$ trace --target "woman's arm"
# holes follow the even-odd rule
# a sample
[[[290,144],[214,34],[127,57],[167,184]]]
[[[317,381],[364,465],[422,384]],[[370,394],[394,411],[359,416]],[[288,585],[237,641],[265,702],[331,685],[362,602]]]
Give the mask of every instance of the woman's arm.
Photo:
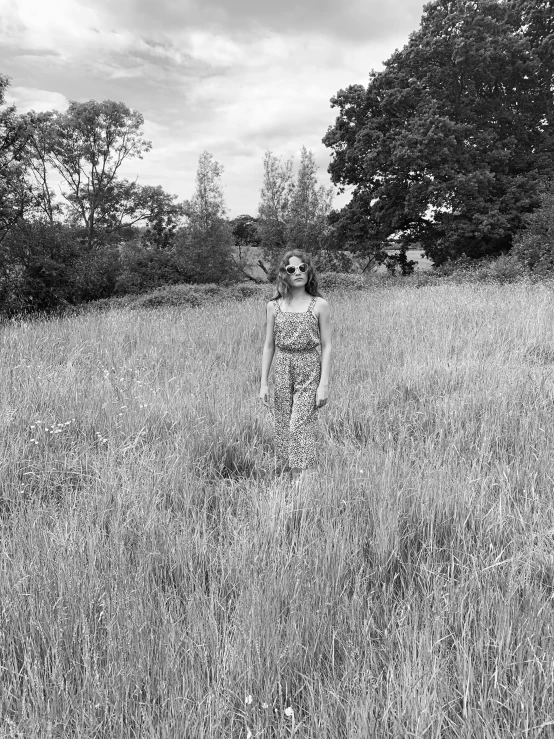
[[[319,309],[318,313],[319,321],[321,349],[321,374],[319,386],[316,395],[316,406],[321,407],[327,402],[331,357],[331,350],[332,346],[330,320],[330,309],[327,301],[321,298],[319,301]]]
[[[274,330],[275,311],[273,302],[268,302],[266,312],[267,316],[266,323],[266,336],[263,349],[260,391],[259,397],[267,406],[269,402],[269,373],[275,351]]]

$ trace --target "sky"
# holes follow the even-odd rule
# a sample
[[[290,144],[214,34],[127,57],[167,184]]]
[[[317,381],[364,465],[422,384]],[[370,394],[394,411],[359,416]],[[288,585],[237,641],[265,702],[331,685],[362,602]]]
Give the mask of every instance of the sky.
[[[331,152],[320,142],[336,116],[329,99],[350,84],[366,84],[371,69],[380,70],[384,61],[408,41],[409,33],[418,28],[424,4],[423,0],[137,0],[53,0],[0,0],[0,72],[12,78],[6,99],[21,111],[65,109],[70,100],[80,101],[109,99],[123,102],[144,116],[144,134],[153,147],[143,158],[127,161],[120,172],[142,184],[159,185],[182,200],[192,198],[199,155],[207,149],[224,168],[223,185],[230,217],[257,213],[263,174],[263,158],[266,151],[298,163],[302,145],[315,152],[320,184],[331,185],[327,170]],[[348,193],[336,196],[334,206],[339,207],[350,199]]]

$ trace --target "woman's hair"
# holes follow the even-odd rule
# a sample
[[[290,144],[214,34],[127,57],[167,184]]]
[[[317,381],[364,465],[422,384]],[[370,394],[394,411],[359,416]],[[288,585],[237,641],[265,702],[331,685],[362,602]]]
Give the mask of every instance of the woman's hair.
[[[317,277],[309,255],[305,252],[301,250],[290,250],[285,253],[280,263],[276,283],[276,295],[271,299],[274,300],[281,298],[288,298],[291,292],[286,269],[292,257],[296,257],[302,260],[308,267],[307,275],[308,279],[305,288],[308,293],[313,296],[323,297],[319,291]]]

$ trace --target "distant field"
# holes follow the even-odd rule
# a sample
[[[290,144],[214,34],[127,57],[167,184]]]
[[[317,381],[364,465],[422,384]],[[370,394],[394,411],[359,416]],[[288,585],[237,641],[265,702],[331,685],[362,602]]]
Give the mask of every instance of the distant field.
[[[424,257],[420,251],[416,250],[407,250],[407,256],[408,260],[414,260],[418,262],[415,270],[421,271],[425,271],[431,269],[432,265],[432,261]]]
[[[40,323],[12,323],[1,329],[0,402],[0,613],[0,737],[309,737],[315,739],[349,737],[552,737],[554,707],[554,300],[544,286],[401,286],[331,297],[334,349],[330,405],[320,414],[320,475],[307,489],[295,492],[272,471],[271,425],[257,403],[265,301],[217,304],[198,309],[124,310]]]
[[[432,267],[432,261],[424,257],[423,256],[420,250],[408,250],[406,252],[408,260],[413,260],[417,262],[415,269],[417,271],[429,271]],[[383,273],[387,271],[385,266],[381,265],[374,270],[378,273]]]

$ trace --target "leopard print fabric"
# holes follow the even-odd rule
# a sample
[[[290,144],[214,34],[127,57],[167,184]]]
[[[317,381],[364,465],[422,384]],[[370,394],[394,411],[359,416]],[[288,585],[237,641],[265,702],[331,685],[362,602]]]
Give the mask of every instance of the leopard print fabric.
[[[315,426],[317,414],[316,401],[316,392],[320,381],[321,367],[321,360],[318,348],[320,341],[318,318],[312,313],[317,298],[313,298],[307,311],[300,313],[285,312],[281,311],[278,301],[274,301],[275,307],[275,325],[274,332],[276,348],[275,359],[275,396],[274,407],[275,445],[277,457],[289,468],[305,469],[314,466],[316,458],[315,437]]]

